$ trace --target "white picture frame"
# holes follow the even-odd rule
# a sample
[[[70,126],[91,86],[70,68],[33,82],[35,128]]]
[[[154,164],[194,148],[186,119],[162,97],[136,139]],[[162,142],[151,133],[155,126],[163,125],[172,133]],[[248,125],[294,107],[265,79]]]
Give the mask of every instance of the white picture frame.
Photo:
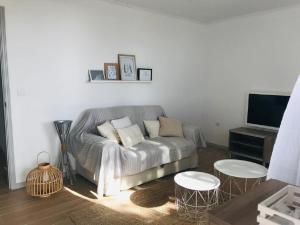
[[[137,73],[135,56],[133,55],[129,55],[119,54],[118,57],[119,64],[120,68],[120,72],[121,80],[130,81],[136,81],[137,79]]]

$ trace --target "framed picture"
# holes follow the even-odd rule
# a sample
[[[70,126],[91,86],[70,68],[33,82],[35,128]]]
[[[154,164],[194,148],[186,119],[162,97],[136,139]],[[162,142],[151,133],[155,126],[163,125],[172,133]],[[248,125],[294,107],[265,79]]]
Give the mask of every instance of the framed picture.
[[[105,63],[104,66],[105,78],[108,80],[120,80],[120,75],[119,64],[115,63]]]
[[[121,80],[123,80],[132,81],[137,80],[136,60],[134,55],[128,55],[120,54],[119,53],[118,58],[120,69]]]
[[[138,79],[141,81],[152,81],[152,69],[142,68],[138,68]]]
[[[89,78],[90,82],[98,81],[103,80],[105,80],[105,76],[104,75],[103,70],[89,70]]]

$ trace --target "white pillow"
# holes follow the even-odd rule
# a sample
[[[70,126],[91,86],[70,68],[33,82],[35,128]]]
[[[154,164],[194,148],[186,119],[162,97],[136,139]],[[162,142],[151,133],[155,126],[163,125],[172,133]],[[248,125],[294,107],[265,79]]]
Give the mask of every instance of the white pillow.
[[[146,129],[148,133],[150,138],[154,138],[159,136],[159,132],[160,124],[158,120],[153,120],[155,121],[144,121],[144,124]]]
[[[106,122],[99,126],[97,126],[97,129],[100,135],[111,140],[115,141],[120,142],[120,139],[116,130],[111,124],[109,121],[106,121]]]
[[[127,127],[132,126],[132,122],[130,121],[129,117],[125,116],[127,117],[120,118],[122,119],[111,120],[111,122],[112,126],[116,129],[124,128]]]
[[[135,125],[125,128],[123,128],[117,129],[118,134],[124,147],[129,148],[145,140],[141,131],[138,125],[136,123]]]

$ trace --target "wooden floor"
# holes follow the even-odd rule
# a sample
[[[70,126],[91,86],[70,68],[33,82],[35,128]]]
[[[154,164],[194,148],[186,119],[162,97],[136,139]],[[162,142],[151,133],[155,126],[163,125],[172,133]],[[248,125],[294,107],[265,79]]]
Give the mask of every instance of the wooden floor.
[[[75,186],[65,186],[64,190],[48,198],[43,199],[30,197],[25,193],[25,189],[21,189],[16,191],[8,191],[7,188],[0,188],[0,225],[13,225],[17,224],[24,225],[47,225],[49,224],[62,225],[74,224],[79,225],[92,225],[93,217],[98,217],[100,222],[94,223],[99,225],[110,224],[114,224],[109,218],[105,218],[105,222],[101,222],[106,214],[124,217],[122,224],[188,224],[178,219],[174,202],[174,187],[173,176],[162,178],[123,192],[119,195],[114,197],[107,197],[100,200],[95,198],[96,186],[90,183],[81,177],[77,177],[77,181]],[[226,157],[226,152],[222,150],[214,148],[209,148],[202,151],[200,155],[199,166],[200,167],[196,170],[213,173],[213,164],[215,161]],[[97,215],[98,212],[90,209],[98,209],[101,205],[102,215]],[[142,223],[132,223],[131,218],[136,219]],[[89,211],[94,211],[90,215]],[[167,220],[172,222],[165,223]],[[109,217],[114,218],[114,216]]]

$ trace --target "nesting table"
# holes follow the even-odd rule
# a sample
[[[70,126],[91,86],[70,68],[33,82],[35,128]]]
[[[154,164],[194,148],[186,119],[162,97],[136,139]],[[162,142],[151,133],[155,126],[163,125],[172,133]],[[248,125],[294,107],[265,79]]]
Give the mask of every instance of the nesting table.
[[[220,196],[221,200],[225,201],[230,199],[236,196],[243,194],[257,186],[265,180],[267,174],[267,170],[264,166],[251,162],[242,160],[228,159],[224,159],[226,160],[221,160],[214,163],[214,167],[215,175],[219,178],[221,182],[220,189]]]
[[[208,220],[208,216],[207,211],[213,208],[218,205],[218,189],[220,185],[220,180],[216,177],[212,175],[206,173],[194,171],[188,171],[177,174],[174,178],[175,182],[175,193],[177,210],[179,215],[183,216],[187,219],[194,221],[206,223]]]
[[[214,163],[215,176],[207,173],[192,171],[188,171],[179,173],[174,177],[175,185],[175,194],[177,210],[179,215],[183,216],[187,219],[199,222],[205,224],[208,222],[208,216],[207,211],[216,207],[220,202],[222,203],[236,196],[241,195],[252,189],[256,188],[261,183],[265,180],[267,173],[267,169],[261,165],[249,161],[230,159],[223,160],[220,160]]]

